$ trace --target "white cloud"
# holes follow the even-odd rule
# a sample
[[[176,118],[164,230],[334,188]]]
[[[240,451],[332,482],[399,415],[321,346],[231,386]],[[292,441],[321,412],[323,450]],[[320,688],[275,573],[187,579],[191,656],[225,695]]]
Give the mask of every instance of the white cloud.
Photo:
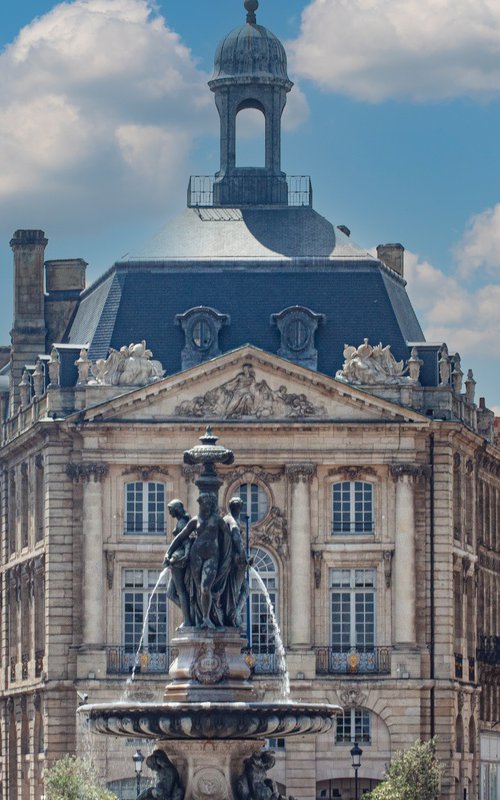
[[[481,268],[490,274],[500,276],[500,203],[493,207],[472,217],[468,224],[462,239],[455,249],[455,256],[462,276],[468,276]]]
[[[176,201],[187,183],[189,151],[200,130],[217,132],[217,117],[206,81],[208,77],[198,69],[189,50],[145,0],[76,0],[56,5],[51,12],[29,24],[0,55],[0,216],[3,235],[9,235],[15,227],[46,226],[51,235],[72,234],[71,226],[110,224],[126,215],[167,208],[170,197]]]
[[[312,0],[303,13],[300,37],[290,45],[292,66],[297,74],[315,81],[325,89],[347,94],[358,99],[376,102],[391,98],[423,101],[458,97],[489,98],[500,95],[500,3],[496,0],[334,0]]]
[[[500,338],[500,284],[488,284],[476,289],[469,290],[459,282],[454,275],[449,275],[407,250],[405,260],[405,273],[408,283],[408,292],[417,312],[427,340],[435,342],[446,342],[451,352],[459,351],[462,357],[470,359],[472,364],[478,358],[488,357],[498,360],[500,356],[497,344]]]

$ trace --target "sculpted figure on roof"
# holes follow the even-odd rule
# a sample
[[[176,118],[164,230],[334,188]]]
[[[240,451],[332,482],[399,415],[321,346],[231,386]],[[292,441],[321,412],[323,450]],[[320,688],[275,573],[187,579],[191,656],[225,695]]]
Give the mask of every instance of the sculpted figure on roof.
[[[356,348],[351,345],[345,345],[344,354],[344,364],[342,370],[337,372],[336,379],[346,383],[361,385],[373,385],[396,384],[407,382],[408,378],[404,377],[406,372],[404,361],[396,361],[389,345],[384,347],[381,343],[374,347],[369,344],[369,340],[365,339],[363,344]]]
[[[95,379],[94,383],[101,385],[122,386],[144,386],[163,377],[165,370],[160,362],[152,359],[153,353],[146,346],[145,340],[137,344],[132,343],[128,346],[124,346],[118,351],[111,347],[108,359],[99,359],[91,369]]]

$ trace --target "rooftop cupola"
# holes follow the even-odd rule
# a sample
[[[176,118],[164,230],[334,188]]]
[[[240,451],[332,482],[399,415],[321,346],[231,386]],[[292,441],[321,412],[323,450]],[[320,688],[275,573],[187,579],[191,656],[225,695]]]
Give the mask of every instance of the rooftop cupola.
[[[245,0],[246,23],[228,34],[221,42],[216,50],[214,74],[209,86],[214,93],[221,124],[221,162],[214,186],[214,205],[227,206],[256,205],[288,205],[288,188],[286,176],[281,170],[281,119],[286,103],[286,96],[293,86],[287,75],[287,57],[284,47],[277,37],[263,26],[257,25],[256,14],[259,4],[257,0]],[[249,108],[256,109],[265,116],[265,167],[236,167],[236,118],[241,111]]]

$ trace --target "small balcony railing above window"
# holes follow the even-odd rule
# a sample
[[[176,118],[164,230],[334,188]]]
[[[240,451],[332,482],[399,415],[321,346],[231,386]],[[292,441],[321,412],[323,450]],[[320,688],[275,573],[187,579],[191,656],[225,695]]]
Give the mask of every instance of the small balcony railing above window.
[[[187,204],[189,208],[209,208],[214,207],[214,192],[215,176],[195,175],[190,177],[187,195]],[[286,176],[288,188],[288,207],[312,207],[313,197],[312,184],[309,176],[300,175]],[[268,194],[263,187],[263,182],[268,181],[270,185],[275,181],[275,176],[249,175],[237,175],[224,179],[227,185],[234,181],[235,187],[239,187],[244,180],[246,189],[245,194],[249,201],[245,205],[259,205],[262,194]]]
[[[168,674],[170,665],[176,656],[176,652],[175,648],[168,647],[159,649],[145,647],[138,655],[123,646],[109,646],[106,648],[107,658],[107,674],[131,674],[135,669],[135,674]]]
[[[343,652],[338,647],[332,646],[315,647],[316,659],[316,671],[317,675],[330,674],[391,674],[391,647],[351,648]]]

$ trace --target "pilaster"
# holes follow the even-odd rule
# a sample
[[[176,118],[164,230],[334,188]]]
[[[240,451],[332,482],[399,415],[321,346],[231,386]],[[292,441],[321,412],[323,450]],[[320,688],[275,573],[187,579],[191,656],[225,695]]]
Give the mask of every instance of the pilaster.
[[[298,650],[302,649],[309,650],[311,646],[311,590],[312,582],[311,531],[311,483],[316,474],[316,466],[309,463],[288,464],[285,471],[290,488],[290,549],[292,589],[290,593],[290,629],[289,640],[291,648]]]

